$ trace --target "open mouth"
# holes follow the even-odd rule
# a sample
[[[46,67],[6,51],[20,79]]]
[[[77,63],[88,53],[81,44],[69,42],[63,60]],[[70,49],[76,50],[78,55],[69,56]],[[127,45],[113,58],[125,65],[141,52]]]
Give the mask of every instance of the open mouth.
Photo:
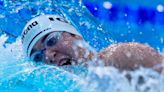
[[[63,58],[62,60],[61,58],[59,65],[62,66],[68,65],[72,65],[72,59],[68,58]]]

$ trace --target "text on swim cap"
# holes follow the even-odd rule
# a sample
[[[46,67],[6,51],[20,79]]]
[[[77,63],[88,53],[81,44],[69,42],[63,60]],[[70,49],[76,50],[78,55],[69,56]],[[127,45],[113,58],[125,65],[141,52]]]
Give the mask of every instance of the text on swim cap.
[[[61,22],[68,23],[70,22],[67,21],[63,18],[57,18],[55,19]],[[54,18],[50,17],[49,18],[50,21],[55,21]]]
[[[35,21],[33,22],[29,25],[28,26],[25,30],[22,35],[22,42],[25,36],[29,31],[31,29],[35,26],[39,24],[37,23],[39,22]]]

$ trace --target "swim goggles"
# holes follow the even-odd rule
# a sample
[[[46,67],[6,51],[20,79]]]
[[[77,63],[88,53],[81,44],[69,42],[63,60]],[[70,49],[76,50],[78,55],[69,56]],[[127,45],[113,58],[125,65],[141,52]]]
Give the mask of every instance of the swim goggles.
[[[47,48],[51,48],[51,47],[55,46],[59,39],[60,39],[62,32],[52,32],[54,33],[50,33],[47,37],[45,37],[44,43],[43,41],[44,46],[45,47],[41,49],[36,51],[32,50],[30,57],[33,61],[38,62],[43,62],[44,61],[46,56],[45,56],[44,52],[45,52]]]

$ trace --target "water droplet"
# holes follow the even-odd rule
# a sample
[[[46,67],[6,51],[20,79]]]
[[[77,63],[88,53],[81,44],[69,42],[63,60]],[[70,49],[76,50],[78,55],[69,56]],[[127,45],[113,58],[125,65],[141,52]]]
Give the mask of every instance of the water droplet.
[[[163,12],[164,10],[164,6],[160,4],[159,5],[158,4],[156,8],[158,12]]]
[[[106,1],[103,3],[103,7],[107,9],[111,9],[112,7],[112,3],[107,1]]]

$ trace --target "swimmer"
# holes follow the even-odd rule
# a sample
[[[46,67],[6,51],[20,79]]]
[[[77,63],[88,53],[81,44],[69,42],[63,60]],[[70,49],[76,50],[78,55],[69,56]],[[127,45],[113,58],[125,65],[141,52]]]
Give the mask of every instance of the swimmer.
[[[116,67],[122,70],[132,70],[139,67],[140,66],[151,68],[156,65],[162,63],[163,59],[163,57],[156,51],[152,48],[148,46],[142,44],[136,43],[123,43],[111,45],[99,53],[95,52],[87,51],[87,48],[78,46],[75,42],[85,42],[81,34],[67,21],[63,18],[59,16],[55,15],[43,15],[36,17],[29,21],[24,28],[22,33],[22,37],[23,50],[27,57],[32,60],[36,62],[41,62],[47,64],[53,64],[59,66],[60,66],[85,63],[90,60],[95,56],[97,56],[104,61],[105,66],[107,66],[111,65]],[[88,52],[87,57],[86,56],[86,52]]]

